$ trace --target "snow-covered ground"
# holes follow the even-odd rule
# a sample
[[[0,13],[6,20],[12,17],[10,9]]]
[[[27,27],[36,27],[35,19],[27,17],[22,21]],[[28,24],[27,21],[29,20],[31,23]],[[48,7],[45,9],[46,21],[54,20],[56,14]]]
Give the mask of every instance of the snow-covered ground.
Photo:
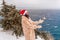
[[[12,31],[1,31],[4,29],[0,28],[0,40],[25,40],[25,37],[24,36],[20,37],[17,39],[15,35],[12,35]],[[43,39],[39,37],[37,37],[39,38],[35,40],[45,40]]]

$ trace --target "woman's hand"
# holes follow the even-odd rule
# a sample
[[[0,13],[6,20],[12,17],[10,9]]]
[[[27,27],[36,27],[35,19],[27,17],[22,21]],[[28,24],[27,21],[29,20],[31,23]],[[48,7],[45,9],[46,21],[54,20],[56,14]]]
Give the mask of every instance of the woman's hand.
[[[32,29],[42,28],[43,27],[39,25],[39,26],[34,25]]]
[[[39,23],[43,23],[45,21],[40,19],[39,22]]]
[[[38,23],[43,23],[44,21],[45,19],[46,21],[46,17],[44,17],[38,21],[40,22]]]

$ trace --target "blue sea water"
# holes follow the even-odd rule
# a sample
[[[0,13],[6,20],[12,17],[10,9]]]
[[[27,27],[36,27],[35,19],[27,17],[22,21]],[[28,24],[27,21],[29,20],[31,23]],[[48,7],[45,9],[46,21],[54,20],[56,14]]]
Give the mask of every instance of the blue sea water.
[[[53,36],[55,40],[60,40],[60,10],[30,10],[30,14],[33,21],[34,19],[34,21],[38,20],[44,16],[47,18],[42,24],[39,24],[43,26],[42,27],[40,30],[42,30],[50,32],[52,36]]]

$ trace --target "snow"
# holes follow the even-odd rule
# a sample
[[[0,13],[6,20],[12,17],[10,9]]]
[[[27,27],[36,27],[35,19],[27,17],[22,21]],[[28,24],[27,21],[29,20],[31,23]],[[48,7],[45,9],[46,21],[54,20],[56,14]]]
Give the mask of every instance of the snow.
[[[3,28],[0,28],[0,40],[25,40],[25,38],[26,37],[22,36],[18,38],[17,39],[15,35],[12,35],[12,31],[3,31],[2,32]],[[45,40],[43,39],[38,36],[38,39],[35,40]]]

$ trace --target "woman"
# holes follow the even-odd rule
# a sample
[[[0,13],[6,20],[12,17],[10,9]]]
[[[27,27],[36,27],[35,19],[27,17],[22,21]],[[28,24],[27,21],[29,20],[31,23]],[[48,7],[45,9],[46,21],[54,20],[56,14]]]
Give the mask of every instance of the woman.
[[[25,40],[35,40],[35,33],[34,29],[39,28],[41,28],[41,26],[37,26],[38,24],[43,22],[45,20],[41,20],[34,22],[36,21],[32,21],[29,17],[29,15],[27,11],[23,9],[24,10],[20,10],[20,15],[22,15],[22,25],[23,31],[25,38]]]

